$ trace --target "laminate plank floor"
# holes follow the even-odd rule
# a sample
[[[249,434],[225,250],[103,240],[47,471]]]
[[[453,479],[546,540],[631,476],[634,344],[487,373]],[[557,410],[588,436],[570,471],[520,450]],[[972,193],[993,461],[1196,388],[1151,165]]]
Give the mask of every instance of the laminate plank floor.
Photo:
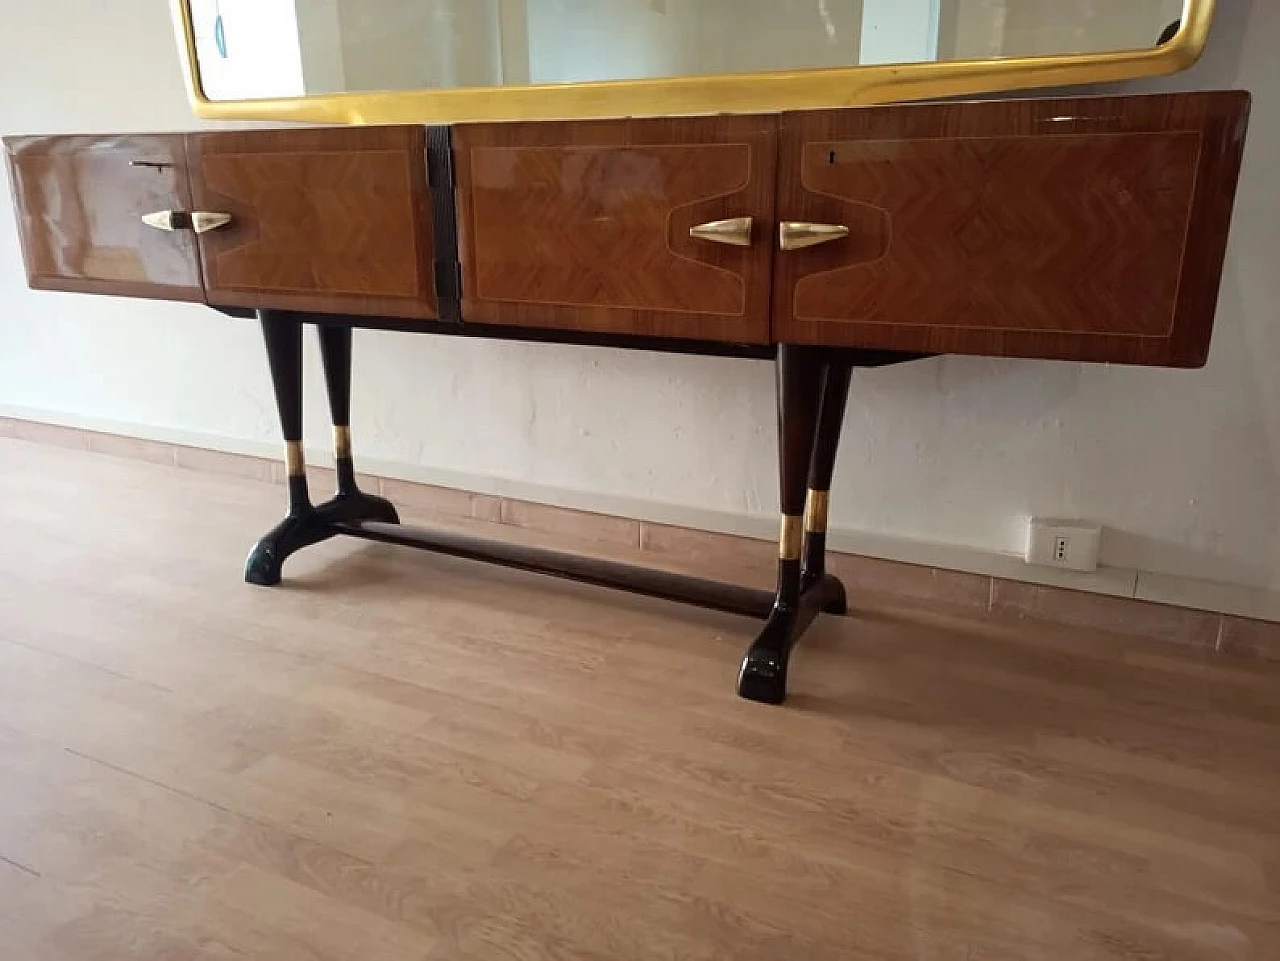
[[[733,676],[755,622],[396,548],[334,540],[292,559],[280,589],[251,589],[239,577],[246,548],[280,516],[283,489],[266,484],[0,439],[0,957],[11,961],[149,959],[513,959],[956,959],[1272,959],[1280,951],[1280,671],[1099,633],[988,622],[854,594],[853,616],[819,621],[796,654],[789,706],[776,710],[736,699]]]

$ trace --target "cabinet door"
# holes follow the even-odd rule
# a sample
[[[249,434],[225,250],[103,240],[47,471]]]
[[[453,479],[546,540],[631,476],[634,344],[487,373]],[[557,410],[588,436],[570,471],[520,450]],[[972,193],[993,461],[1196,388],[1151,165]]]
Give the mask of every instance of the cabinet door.
[[[203,234],[199,242],[209,303],[222,306],[264,307],[407,317],[435,317],[436,307],[432,272],[433,248],[425,163],[425,129],[414,127],[260,130],[195,134],[189,137],[194,201],[198,210],[231,215],[230,224]]]
[[[784,115],[781,128],[779,219],[841,230],[790,228],[791,249],[777,254],[775,288],[775,336],[779,341],[923,351],[1073,359],[1197,367],[1206,360],[1247,118],[1249,95],[1238,92],[916,105]]]
[[[462,314],[465,321],[598,332],[763,343],[769,333],[770,246],[776,153],[776,117],[736,117],[557,123],[463,125],[454,130],[463,287]]]
[[[196,301],[202,297],[196,242],[190,232],[164,232],[145,225],[141,217],[154,212],[189,209],[188,183],[182,136],[62,136],[6,138],[5,142],[29,285],[35,288]]]

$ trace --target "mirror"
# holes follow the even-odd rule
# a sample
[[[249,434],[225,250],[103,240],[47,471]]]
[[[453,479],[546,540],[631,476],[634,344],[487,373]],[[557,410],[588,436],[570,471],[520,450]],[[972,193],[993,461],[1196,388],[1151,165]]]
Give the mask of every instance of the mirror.
[[[195,111],[204,117],[366,123],[741,112],[828,107],[1126,79],[1178,72],[1196,61],[1207,39],[1215,0],[172,0]]]
[[[370,91],[496,87],[848,67],[856,65],[1094,53],[1152,47],[1182,12],[1182,0],[189,0],[196,50],[205,96],[217,101]]]

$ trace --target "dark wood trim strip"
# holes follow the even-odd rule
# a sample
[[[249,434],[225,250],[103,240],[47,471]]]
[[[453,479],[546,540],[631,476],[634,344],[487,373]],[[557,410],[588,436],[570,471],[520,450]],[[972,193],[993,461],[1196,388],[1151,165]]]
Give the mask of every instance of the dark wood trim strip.
[[[319,325],[338,325],[356,328],[435,334],[482,339],[640,350],[671,353],[772,360],[776,349],[775,345],[761,344],[740,344],[536,328],[513,327],[384,316],[360,316],[312,312],[292,312],[301,322]],[[212,305],[219,313],[239,319],[251,319],[257,316],[253,310],[231,305]]]
[[[303,323],[414,333],[423,333],[484,339],[637,350],[656,352],[749,359],[772,360],[778,345],[726,343],[696,340],[671,339],[637,335],[606,334],[590,332],[463,323],[435,320],[290,311],[273,311],[279,315],[290,314]],[[914,352],[851,348],[831,348],[830,355],[853,367],[880,367],[928,358],[936,355]],[[235,319],[256,319],[257,313],[253,309],[228,305],[212,305],[212,309]]]
[[[435,249],[433,271],[439,318],[442,322],[457,323],[461,321],[462,274],[457,225],[456,181],[452,142],[452,128],[448,126],[429,126],[426,132],[426,162],[432,209],[432,219]]]

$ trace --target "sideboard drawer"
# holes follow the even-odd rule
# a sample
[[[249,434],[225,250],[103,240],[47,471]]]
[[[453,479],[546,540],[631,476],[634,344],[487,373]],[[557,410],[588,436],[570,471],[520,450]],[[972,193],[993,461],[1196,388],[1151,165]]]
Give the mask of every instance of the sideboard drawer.
[[[159,135],[121,136],[51,136],[6,138],[5,142],[28,281],[33,288],[192,301],[203,299],[195,236],[187,231],[159,231],[144,224],[142,216],[159,211],[190,209],[183,137]]]
[[[196,209],[230,215],[230,223],[200,236],[207,299],[210,304],[425,318],[437,317],[433,269],[433,243],[425,157],[425,129],[419,126],[235,131],[194,134],[188,137],[193,199]]]
[[[891,106],[783,115],[780,139],[779,218],[799,226],[833,226],[844,233],[779,253],[776,263],[774,333],[778,341],[943,353],[966,353],[1179,366],[1201,366],[1207,356],[1249,109],[1248,93],[1227,91],[1076,99],[1044,99]]]
[[[777,119],[749,116],[550,123],[478,124],[455,127],[459,243],[463,280],[462,314],[465,321],[608,333],[763,343],[769,336],[769,295]]]

